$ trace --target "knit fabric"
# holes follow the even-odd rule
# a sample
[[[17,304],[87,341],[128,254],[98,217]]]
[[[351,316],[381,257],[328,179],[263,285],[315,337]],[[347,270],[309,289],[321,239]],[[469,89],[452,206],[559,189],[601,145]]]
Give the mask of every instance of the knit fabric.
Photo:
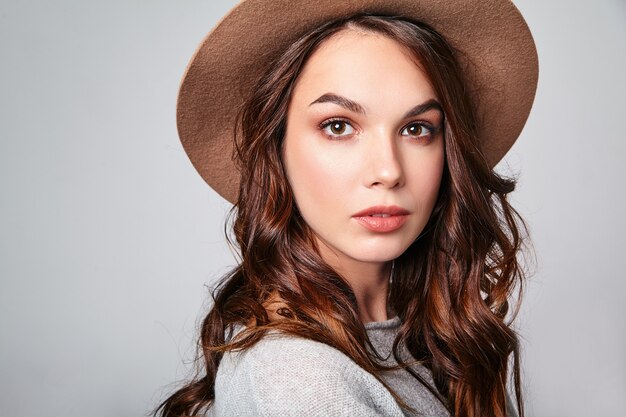
[[[449,413],[437,398],[407,371],[400,369],[383,374],[382,378],[415,412],[400,407],[391,394],[375,377],[360,367],[347,356],[338,350],[319,342],[271,331],[251,348],[242,351],[225,353],[219,366],[215,383],[215,401],[207,415],[217,417],[243,417],[252,416],[275,417],[381,416],[392,417],[418,416],[425,417],[450,417]],[[372,344],[386,365],[396,364],[391,348],[401,322],[398,316],[386,321],[366,323],[365,327]],[[430,371],[421,365],[412,367],[434,388]],[[401,349],[400,356],[405,360],[411,357],[407,349]],[[242,328],[237,327],[235,333]]]

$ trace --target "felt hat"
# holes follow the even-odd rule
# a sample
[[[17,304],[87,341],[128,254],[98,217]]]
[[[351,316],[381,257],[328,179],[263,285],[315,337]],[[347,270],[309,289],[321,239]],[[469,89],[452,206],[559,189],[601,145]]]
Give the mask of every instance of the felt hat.
[[[240,177],[232,157],[233,139],[236,115],[257,79],[278,56],[299,36],[327,21],[360,13],[399,15],[424,22],[443,35],[451,46],[461,52],[458,59],[468,73],[464,74],[479,120],[481,147],[491,167],[495,166],[517,139],[527,119],[534,99],[538,76],[538,62],[536,48],[528,26],[517,8],[508,0],[243,0],[223,17],[202,41],[188,64],[180,85],[177,106],[177,128],[183,146],[194,166],[205,181],[230,203],[236,201]],[[463,65],[466,58],[472,65]]]

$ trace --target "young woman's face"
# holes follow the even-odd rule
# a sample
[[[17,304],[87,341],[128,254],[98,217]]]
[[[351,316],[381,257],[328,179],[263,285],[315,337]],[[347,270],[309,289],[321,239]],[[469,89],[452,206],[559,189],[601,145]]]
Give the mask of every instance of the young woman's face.
[[[428,221],[437,197],[444,164],[443,115],[432,87],[427,77],[401,45],[382,35],[345,30],[325,41],[309,59],[298,78],[289,104],[283,158],[289,180],[300,212],[317,237],[322,256],[332,265],[346,262],[386,262],[402,254],[418,236]]]

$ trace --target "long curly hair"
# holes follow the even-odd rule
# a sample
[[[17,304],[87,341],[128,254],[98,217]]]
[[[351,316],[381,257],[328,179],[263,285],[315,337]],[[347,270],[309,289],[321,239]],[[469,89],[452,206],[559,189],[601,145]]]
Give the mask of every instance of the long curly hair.
[[[381,377],[383,370],[404,368],[432,391],[455,417],[505,417],[511,354],[514,389],[519,416],[524,416],[520,377],[519,340],[511,324],[519,309],[526,272],[520,259],[527,236],[525,223],[507,200],[517,181],[497,174],[486,160],[480,146],[480,128],[456,51],[431,27],[418,21],[396,16],[361,14],[328,22],[303,35],[276,59],[259,81],[239,113],[235,135],[235,155],[241,175],[238,198],[229,215],[234,240],[225,229],[230,244],[238,250],[239,264],[223,277],[212,290],[213,305],[201,326],[195,376],[157,407],[153,414],[165,417],[203,415],[215,400],[215,378],[224,352],[250,348],[272,329],[325,343],[343,352],[387,387],[400,405],[409,408]],[[348,282],[322,259],[312,231],[300,215],[286,176],[281,156],[289,101],[298,75],[309,57],[323,41],[339,31],[356,28],[390,37],[413,53],[430,80],[444,111],[445,166],[436,205],[422,233],[394,262],[394,276],[389,288],[388,303],[403,321],[392,349],[398,365],[391,367],[380,364],[358,315],[356,297]],[[400,344],[404,344],[417,362],[430,369],[436,386],[431,386],[400,357]],[[227,335],[235,323],[246,326],[234,339]],[[517,295],[516,307],[510,311],[510,300]]]

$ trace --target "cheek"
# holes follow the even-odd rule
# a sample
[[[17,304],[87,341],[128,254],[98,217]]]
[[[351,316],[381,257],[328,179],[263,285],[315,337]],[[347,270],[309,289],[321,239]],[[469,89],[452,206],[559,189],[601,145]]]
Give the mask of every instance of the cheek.
[[[303,147],[293,143],[288,144],[285,150],[285,164],[289,181],[298,207],[302,215],[311,223],[316,223],[315,219],[319,217],[325,217],[330,220],[329,212],[337,210],[344,201],[341,197],[346,195],[349,191],[350,173],[346,171],[346,163],[327,149],[318,149],[315,145],[308,142],[312,146]]]
[[[333,161],[320,155],[319,153],[312,150],[307,152],[300,149],[295,149],[289,154],[288,167],[288,176],[298,207],[303,214],[309,211],[316,206],[324,206],[332,193],[332,188],[337,186],[336,177],[337,167]]]
[[[437,158],[432,162],[432,166],[428,173],[424,179],[426,188],[430,193],[432,198],[436,198],[439,190],[443,172],[444,163],[444,159],[443,154],[438,158]]]
[[[414,163],[412,172],[408,176],[414,180],[410,188],[416,200],[420,202],[424,211],[430,213],[436,201],[438,195],[442,177],[445,159],[443,149],[422,160],[418,163]]]

